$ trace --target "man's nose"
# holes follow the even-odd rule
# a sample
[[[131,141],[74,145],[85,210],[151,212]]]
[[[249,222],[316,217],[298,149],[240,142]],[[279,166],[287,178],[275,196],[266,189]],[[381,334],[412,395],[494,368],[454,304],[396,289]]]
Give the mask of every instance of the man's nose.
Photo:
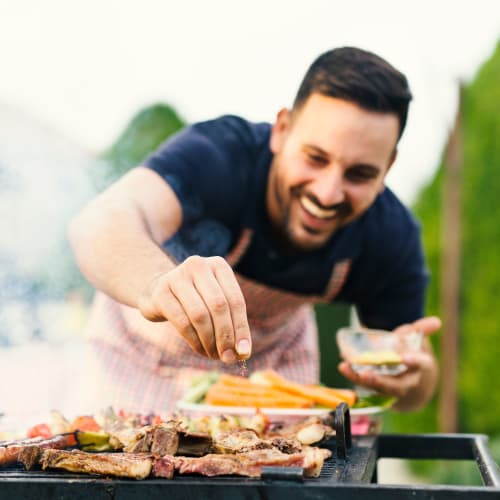
[[[343,174],[341,169],[337,167],[332,167],[334,168],[325,169],[318,175],[310,189],[322,206],[327,208],[340,203],[345,200],[344,184],[343,179]]]

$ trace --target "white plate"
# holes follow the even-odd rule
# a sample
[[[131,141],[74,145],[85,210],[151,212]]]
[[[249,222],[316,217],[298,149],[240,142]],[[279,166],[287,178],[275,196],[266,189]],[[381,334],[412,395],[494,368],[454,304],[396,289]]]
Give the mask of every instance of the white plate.
[[[251,407],[223,406],[219,406],[178,401],[176,406],[178,410],[185,412],[207,415],[212,415],[229,414],[243,416],[254,416],[257,408]],[[298,409],[276,408],[259,408],[262,413],[270,417],[299,417],[320,416],[328,413],[333,410],[323,408],[315,409]],[[363,416],[375,415],[384,411],[384,407],[376,406],[350,409],[350,415],[354,417]]]

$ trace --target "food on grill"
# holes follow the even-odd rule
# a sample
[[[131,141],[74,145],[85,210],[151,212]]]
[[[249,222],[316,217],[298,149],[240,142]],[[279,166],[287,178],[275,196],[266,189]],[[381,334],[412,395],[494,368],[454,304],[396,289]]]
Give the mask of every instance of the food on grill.
[[[66,451],[62,450],[49,449],[43,451],[40,462],[43,469],[50,468],[56,468],[74,472],[106,475],[138,479],[144,479],[150,475],[152,468],[152,457],[146,454],[120,453],[90,453],[77,450]]]
[[[351,359],[351,363],[361,365],[373,365],[377,366],[382,365],[398,365],[403,362],[401,355],[394,351],[384,351],[374,352],[366,351],[368,352],[363,352],[356,356]]]
[[[175,454],[179,446],[179,432],[182,431],[180,422],[172,421],[151,426],[147,426],[137,429],[127,429],[110,433],[110,442],[115,449],[122,449],[128,453],[150,452],[156,455]]]
[[[43,450],[48,448],[61,449],[73,446],[75,442],[73,434],[64,434],[45,439],[39,437],[0,443],[0,466],[4,465],[8,465],[15,462],[22,462],[26,469],[31,469],[38,460]]]
[[[82,450],[87,451],[93,452],[104,451],[108,451],[113,448],[110,443],[110,435],[102,432],[82,431],[76,430],[75,435],[77,443]]]
[[[228,475],[238,475],[252,477],[260,477],[263,466],[284,466],[303,467],[305,477],[318,477],[325,459],[331,456],[331,451],[310,448],[298,453],[287,454],[275,449],[255,450],[237,454],[210,454],[200,458],[184,457],[173,457],[174,467],[180,474],[189,473],[196,473],[207,476]]]
[[[319,423],[313,423],[313,424],[306,426],[302,428],[297,432],[296,437],[299,442],[303,444],[308,445],[319,442],[324,439],[327,434],[326,426]]]
[[[301,443],[296,440],[279,438],[269,440],[260,438],[253,430],[234,430],[232,431],[220,432],[212,436],[212,447],[215,452],[223,454],[228,454],[245,453],[253,450],[272,449],[277,449],[288,453],[299,452],[302,448]]]
[[[293,466],[302,468],[306,477],[316,477],[320,472],[325,459],[331,455],[331,451],[310,446],[330,437],[335,433],[324,418],[313,417],[291,425],[272,425],[266,417],[259,412],[252,418],[246,420],[230,416],[193,418],[183,417],[172,418],[158,422],[157,416],[143,417],[124,414],[118,417],[112,410],[107,410],[103,419],[101,415],[76,419],[71,423],[59,417],[58,429],[67,430],[77,421],[84,427],[97,430],[76,430],[48,438],[37,437],[0,443],[0,465],[22,462],[27,470],[39,464],[43,469],[52,468],[62,469],[73,472],[140,479],[151,477],[173,478],[174,474],[196,473],[208,476],[233,474],[259,478],[264,466]],[[146,421],[149,425],[137,425]],[[98,449],[100,453],[90,452]]]
[[[165,455],[157,458],[145,453],[134,454],[128,453],[88,453],[75,450],[70,451],[49,449],[43,452],[41,462],[42,468],[56,468],[75,472],[141,479],[151,476],[172,479],[175,471],[181,474],[190,474],[194,473],[210,477],[222,475],[238,475],[252,477],[260,477],[263,466],[302,467],[306,477],[315,477],[319,475],[325,459],[329,458],[331,454],[330,450],[306,447],[300,452],[289,454],[284,453],[276,449],[256,450],[235,454],[209,454],[202,457],[192,457]]]
[[[172,479],[174,475],[175,467],[175,457],[171,455],[165,455],[154,460],[152,474],[155,477],[161,478]]]
[[[44,438],[38,437],[15,441],[4,441],[0,442],[0,466],[10,464],[16,462],[18,459],[19,453],[23,446],[29,446],[36,443],[42,442]]]

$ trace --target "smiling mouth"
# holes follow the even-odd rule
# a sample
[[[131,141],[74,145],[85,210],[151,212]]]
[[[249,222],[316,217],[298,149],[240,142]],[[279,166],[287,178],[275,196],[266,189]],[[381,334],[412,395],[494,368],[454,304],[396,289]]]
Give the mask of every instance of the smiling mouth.
[[[311,199],[304,195],[300,196],[300,202],[302,206],[308,213],[314,217],[319,219],[326,220],[333,219],[339,212],[339,207],[331,208],[327,209],[320,207],[315,203]]]

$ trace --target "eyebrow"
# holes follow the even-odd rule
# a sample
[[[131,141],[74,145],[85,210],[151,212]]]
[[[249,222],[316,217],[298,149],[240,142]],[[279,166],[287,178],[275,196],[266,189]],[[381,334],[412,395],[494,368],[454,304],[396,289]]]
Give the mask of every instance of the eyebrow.
[[[347,166],[348,169],[354,168],[358,168],[369,171],[373,174],[378,175],[382,169],[376,165],[364,163],[357,163]],[[305,144],[303,148],[305,150],[311,150],[315,153],[326,157],[330,157],[330,154],[321,148],[315,145],[309,144]]]
[[[351,165],[347,168],[350,169],[355,168],[364,170],[369,171],[374,174],[378,175],[382,169],[381,168],[371,164],[360,163],[356,163],[356,164]]]
[[[303,149],[308,150],[313,150],[314,152],[323,156],[330,156],[328,152],[325,151],[319,147],[314,145],[309,144],[305,144],[303,147]]]

